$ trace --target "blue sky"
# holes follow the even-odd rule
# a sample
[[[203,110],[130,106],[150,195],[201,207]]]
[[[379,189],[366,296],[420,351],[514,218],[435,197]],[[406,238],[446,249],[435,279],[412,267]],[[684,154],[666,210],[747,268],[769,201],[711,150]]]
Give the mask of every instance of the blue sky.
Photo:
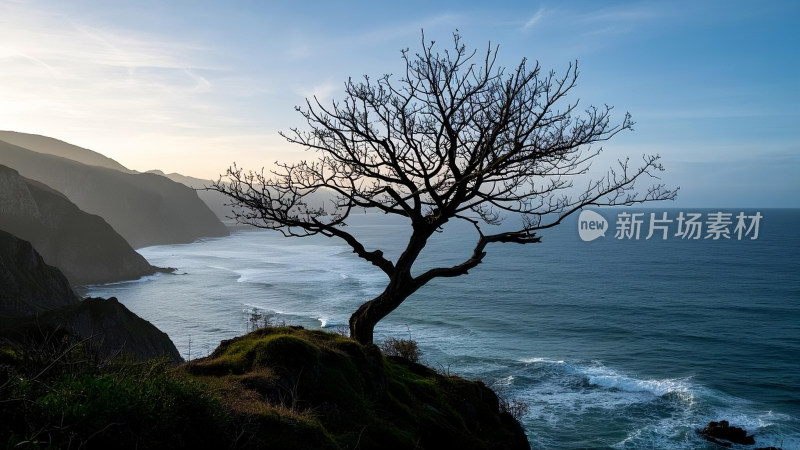
[[[234,161],[247,168],[267,167],[276,160],[294,160],[313,156],[284,142],[276,132],[305,124],[293,108],[311,94],[326,99],[341,98],[343,82],[350,76],[396,74],[403,68],[399,50],[420,48],[420,30],[444,45],[457,28],[468,46],[483,49],[491,42],[500,46],[500,63],[514,67],[522,57],[538,60],[545,69],[563,71],[571,61],[578,60],[581,74],[573,97],[583,104],[613,104],[620,117],[628,110],[636,121],[635,132],[619,135],[605,145],[604,162],[627,155],[660,153],[667,170],[662,180],[681,189],[676,207],[800,207],[800,31],[800,2],[679,1],[671,2],[437,2],[374,2],[32,1],[0,1],[0,128],[47,135],[101,152],[136,170],[158,169],[206,178],[220,174]]]

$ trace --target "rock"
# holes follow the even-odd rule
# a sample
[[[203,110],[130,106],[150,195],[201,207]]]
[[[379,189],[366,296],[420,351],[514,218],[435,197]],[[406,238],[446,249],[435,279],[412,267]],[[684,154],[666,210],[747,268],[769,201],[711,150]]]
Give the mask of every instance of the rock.
[[[733,444],[751,445],[755,444],[755,440],[752,436],[748,436],[746,430],[734,426],[730,426],[728,421],[724,420],[717,422],[711,422],[701,430],[698,430],[698,433],[708,440],[722,446],[729,447]]]

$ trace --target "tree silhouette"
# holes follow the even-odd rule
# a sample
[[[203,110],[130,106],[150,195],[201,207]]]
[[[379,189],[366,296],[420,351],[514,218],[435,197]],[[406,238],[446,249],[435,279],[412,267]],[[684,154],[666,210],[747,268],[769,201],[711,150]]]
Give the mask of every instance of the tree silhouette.
[[[362,81],[347,80],[344,99],[324,106],[316,97],[297,108],[311,129],[293,129],[283,137],[318,153],[318,160],[278,165],[276,171],[245,171],[235,165],[210,188],[231,197],[237,222],[280,231],[286,236],[321,235],[343,239],[359,256],[385,272],[389,281],[381,294],[361,305],[349,319],[351,337],[363,343],[372,343],[374,326],[416,291],[434,278],[462,276],[482,262],[490,243],[539,243],[536,231],[558,225],[564,218],[586,206],[625,205],[674,198],[676,191],[654,183],[641,196],[633,189],[636,179],[663,170],[657,155],[646,155],[635,168],[625,158],[599,178],[588,178],[589,164],[603,150],[590,145],[607,140],[634,125],[627,113],[619,124],[610,123],[611,107],[589,107],[576,116],[578,102],[565,101],[578,79],[577,63],[570,64],[564,76],[542,72],[538,64],[529,69],[525,59],[513,70],[496,67],[497,47],[489,46],[485,54],[467,50],[458,33],[454,33],[453,48],[438,53],[434,41],[426,42],[423,34],[421,53],[401,52],[406,68],[400,79],[387,75],[375,80],[365,76]],[[378,249],[368,249],[343,227],[352,211],[363,207],[408,218],[412,232],[401,255],[392,262]],[[469,258],[454,266],[433,268],[415,275],[411,270],[430,237],[450,220],[465,220],[473,225],[478,239]],[[514,231],[485,233],[487,226],[500,224],[506,216],[522,219]],[[336,199],[322,206],[312,206],[308,198],[321,189],[334,193]],[[576,179],[585,183],[581,189],[574,187]]]

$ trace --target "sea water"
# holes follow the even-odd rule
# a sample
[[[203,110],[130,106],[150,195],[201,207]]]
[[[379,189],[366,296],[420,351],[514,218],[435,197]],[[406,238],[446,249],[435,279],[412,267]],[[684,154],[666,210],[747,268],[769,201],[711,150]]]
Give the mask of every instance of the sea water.
[[[376,327],[376,342],[390,336],[418,340],[427,365],[470,378],[481,379],[503,395],[530,405],[521,419],[533,448],[641,448],[676,449],[715,448],[694,433],[710,421],[726,420],[755,434],[757,445],[800,450],[800,210],[745,210],[746,215],[762,214],[758,236],[687,239],[676,238],[674,221],[666,239],[658,232],[648,240],[646,227],[638,239],[613,237],[621,209],[598,210],[608,220],[606,235],[587,243],[579,238],[577,217],[542,232],[541,244],[490,244],[484,262],[465,276],[435,280],[414,294]],[[252,311],[272,315],[273,321],[335,331],[346,327],[350,314],[363,302],[379,294],[388,279],[380,270],[358,258],[343,242],[322,237],[286,238],[274,231],[238,229],[229,236],[182,245],[155,246],[139,250],[153,265],[177,268],[175,274],[159,274],[134,282],[85,287],[81,294],[117,298],[130,309],[169,334],[185,359],[206,356],[223,340],[246,333]],[[477,237],[469,223],[452,223],[432,238],[420,259],[415,275],[430,267],[455,265],[469,257]],[[382,214],[354,215],[347,229],[370,248],[382,248],[391,259],[399,254],[408,235],[408,223]],[[657,211],[675,219],[681,211],[665,209]],[[734,229],[739,210],[730,210]],[[706,217],[711,210],[692,210]]]

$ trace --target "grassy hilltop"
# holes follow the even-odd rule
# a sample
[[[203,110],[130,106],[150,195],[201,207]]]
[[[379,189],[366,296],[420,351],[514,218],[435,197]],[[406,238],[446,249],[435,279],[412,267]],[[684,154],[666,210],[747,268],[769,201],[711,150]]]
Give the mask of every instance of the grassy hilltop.
[[[384,356],[376,346],[360,344],[336,334],[293,327],[269,327],[222,343],[210,356],[175,367],[157,362],[92,362],[81,349],[41,344],[37,350],[3,349],[0,354],[0,435],[6,447],[57,448],[167,448],[406,449],[423,448],[506,449],[529,448],[524,432],[496,395],[480,382],[440,374],[424,366],[398,357]],[[46,352],[64,355],[58,360]]]

